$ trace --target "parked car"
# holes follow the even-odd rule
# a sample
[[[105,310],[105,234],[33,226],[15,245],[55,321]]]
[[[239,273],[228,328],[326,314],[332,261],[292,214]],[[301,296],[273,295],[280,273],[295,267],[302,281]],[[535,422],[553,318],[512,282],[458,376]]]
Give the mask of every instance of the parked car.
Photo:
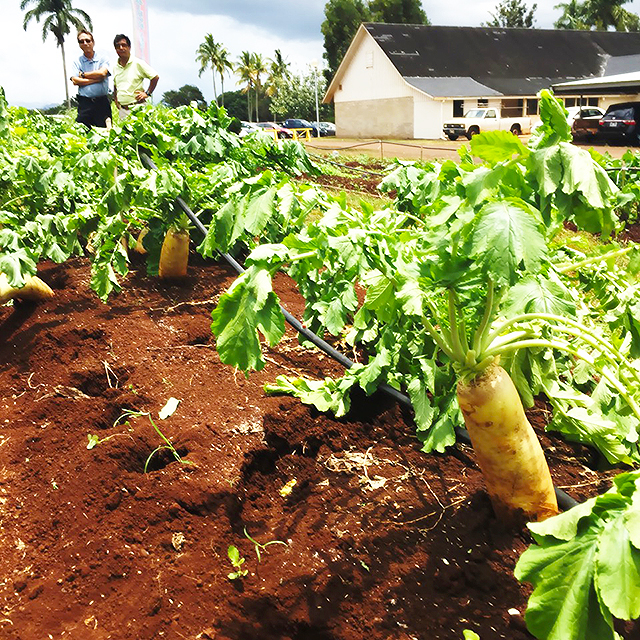
[[[242,138],[251,133],[261,132],[261,129],[254,123],[245,121],[241,121],[241,127],[240,131],[238,135]]]
[[[604,115],[604,111],[598,107],[588,106],[573,106],[566,107],[567,113],[567,122],[571,128],[573,134],[575,138],[587,135],[593,135],[598,128],[598,120]],[[574,124],[577,119],[588,119],[582,122],[580,128],[574,131]],[[542,123],[539,121],[533,125],[531,130],[532,134],[537,130]]]
[[[288,119],[283,122],[282,126],[288,129],[310,129],[310,135],[313,137],[318,137],[318,132],[316,126],[308,121],[303,119]]]
[[[627,102],[610,105],[604,115],[599,121],[598,135],[606,140],[625,142],[629,144],[638,144],[640,141],[640,102]]]
[[[294,138],[294,132],[286,128],[281,126],[274,122],[260,122],[255,125],[266,133],[275,134],[279,138]]]
[[[578,109],[572,119],[571,123],[571,131],[574,139],[581,138],[590,138],[595,136],[598,132],[600,119],[604,116],[605,111],[598,107],[588,106]]]
[[[502,115],[500,109],[494,108],[479,108],[468,110],[462,118],[454,118],[443,123],[443,133],[451,140],[455,140],[463,134],[469,140],[475,135],[485,131],[506,130],[516,135],[527,134],[531,133],[531,119],[527,117],[507,117]]]
[[[336,124],[329,122],[319,122],[320,132],[320,136],[336,136]]]

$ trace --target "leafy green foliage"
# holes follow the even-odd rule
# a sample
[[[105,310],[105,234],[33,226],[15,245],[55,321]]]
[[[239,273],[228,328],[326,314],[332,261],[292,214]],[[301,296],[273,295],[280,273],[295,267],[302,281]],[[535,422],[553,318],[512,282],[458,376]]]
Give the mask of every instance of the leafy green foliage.
[[[496,27],[519,28],[533,28],[535,21],[535,12],[537,8],[537,3],[534,3],[529,10],[527,6],[522,0],[501,0],[496,6],[495,13],[491,13],[492,19],[483,26]]]
[[[246,369],[262,367],[259,335],[264,334],[259,313],[269,316],[268,328],[279,312],[268,283],[275,270],[286,266],[306,301],[304,320],[312,331],[339,336],[368,354],[367,361],[357,363],[338,381],[278,380],[268,391],[290,393],[322,410],[342,414],[349,409],[348,393],[355,384],[371,394],[382,382],[407,392],[413,403],[418,435],[426,451],[441,451],[455,442],[455,428],[462,424],[455,396],[456,378],[471,379],[499,355],[510,371],[526,405],[532,405],[535,395],[546,394],[556,409],[552,426],[573,439],[595,445],[611,463],[640,459],[637,444],[640,419],[638,368],[632,362],[639,344],[634,340],[633,303],[605,315],[607,328],[596,328],[629,279],[635,279],[633,259],[620,269],[621,284],[603,284],[589,304],[564,252],[552,244],[564,220],[605,235],[618,225],[614,212],[618,191],[597,161],[550,135],[525,147],[511,135],[498,132],[474,137],[471,148],[483,162],[477,165],[465,154],[459,164],[448,162],[421,169],[405,162],[382,182],[381,189],[398,191],[395,205],[377,211],[367,204],[355,211],[343,198],[326,199],[321,218],[277,244],[259,246],[249,257],[250,269],[221,300],[212,324],[224,361]],[[547,92],[540,99],[548,118],[565,120],[561,108]],[[608,271],[608,256],[601,254],[582,268]],[[278,333],[268,331],[270,345]]]
[[[357,30],[361,23],[369,21],[370,15],[367,4],[361,0],[329,0],[326,4],[324,9],[325,19],[321,26],[321,30],[324,37],[324,57],[328,65],[327,78],[333,77]]]
[[[169,107],[174,108],[184,105],[188,105],[192,102],[195,102],[199,108],[206,107],[206,103],[203,95],[200,89],[193,85],[186,84],[176,90],[165,91],[162,97],[162,102]]]
[[[23,109],[7,108],[4,98],[0,98],[0,268],[17,287],[35,271],[39,260],[50,259],[59,262],[88,251],[93,255],[91,285],[103,301],[120,286],[129,269],[128,242],[144,228],[150,229],[144,241],[150,275],[157,275],[161,244],[167,229],[181,224],[182,211],[174,202],[179,195],[194,211],[200,211],[203,223],[213,223],[202,249],[208,256],[219,250],[255,246],[258,237],[279,241],[289,232],[300,228],[306,216],[317,206],[322,197],[312,189],[292,183],[289,176],[316,171],[301,146],[293,142],[277,142],[266,137],[242,142],[227,129],[231,122],[224,110],[213,105],[206,113],[185,105],[172,110],[145,107],[109,131],[95,130],[87,132],[70,120],[46,118]],[[158,169],[151,171],[140,161],[141,150],[150,156]]]
[[[277,298],[271,287],[270,277],[265,271],[250,267],[236,282],[212,314],[212,331],[218,336],[217,347],[222,362],[235,365],[246,371],[252,369],[260,369],[265,365],[258,338],[258,331],[274,346],[284,334],[284,320],[280,311]]]
[[[618,475],[609,491],[578,506],[565,513],[542,522],[528,525],[536,542],[521,556],[514,573],[519,580],[532,583],[534,588],[525,617],[529,630],[540,640],[614,640],[618,637],[613,628],[613,618],[628,620],[640,617],[640,471]]]

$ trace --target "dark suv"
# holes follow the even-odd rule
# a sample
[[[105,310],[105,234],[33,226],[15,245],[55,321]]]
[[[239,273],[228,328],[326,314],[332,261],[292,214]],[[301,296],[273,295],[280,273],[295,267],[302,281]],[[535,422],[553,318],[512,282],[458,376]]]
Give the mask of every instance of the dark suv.
[[[599,135],[604,139],[612,141],[616,140],[625,142],[628,144],[638,144],[640,141],[640,102],[629,102],[610,105],[605,114],[599,122]]]
[[[315,125],[303,119],[288,119],[283,122],[282,126],[288,129],[311,129],[310,133],[311,137],[318,137],[317,129]]]

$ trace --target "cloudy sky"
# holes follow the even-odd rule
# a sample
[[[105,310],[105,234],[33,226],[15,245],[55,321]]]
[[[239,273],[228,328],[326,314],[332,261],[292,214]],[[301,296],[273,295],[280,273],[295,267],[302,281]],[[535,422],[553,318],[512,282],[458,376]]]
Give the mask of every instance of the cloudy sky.
[[[245,50],[261,53],[266,57],[271,57],[275,49],[280,49],[294,71],[305,71],[315,59],[322,64],[323,40],[320,29],[326,0],[155,0],[147,0],[149,18],[151,63],[160,75],[159,93],[192,83],[199,87],[208,101],[213,97],[212,77],[209,71],[198,77],[199,65],[194,61],[195,51],[207,33],[226,46],[233,61]],[[37,107],[61,102],[65,97],[61,54],[51,36],[43,43],[41,25],[32,20],[25,33],[22,26],[23,14],[19,8],[21,0],[0,0],[0,9],[3,20],[3,36],[0,42],[0,82],[10,104]],[[92,18],[97,49],[115,59],[112,44],[114,35],[121,32],[132,36],[132,17],[131,0],[72,0],[73,6],[85,10]],[[438,0],[423,0],[423,7],[433,25],[476,26],[487,20],[499,0],[455,0],[449,3]],[[553,8],[561,0],[537,0],[536,27],[550,28],[561,13]],[[80,53],[74,36],[67,39],[67,64]],[[640,0],[634,0],[625,6],[630,10],[640,14]],[[228,77],[224,89],[234,89],[235,78]]]

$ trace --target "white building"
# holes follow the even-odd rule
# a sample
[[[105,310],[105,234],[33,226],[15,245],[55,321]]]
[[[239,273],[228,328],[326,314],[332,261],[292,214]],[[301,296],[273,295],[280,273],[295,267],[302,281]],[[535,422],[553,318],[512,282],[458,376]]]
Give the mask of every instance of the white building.
[[[419,138],[433,139],[442,137],[442,125],[445,120],[463,115],[468,109],[483,106],[500,108],[505,116],[538,116],[537,92],[542,89],[573,81],[640,71],[640,33],[529,29],[484,28],[368,23],[360,26],[325,95],[324,102],[334,102],[338,136],[406,139]],[[619,100],[622,94],[625,100],[638,99],[640,89],[637,84],[626,91],[619,86],[606,83],[587,94],[578,83],[574,92],[563,85],[566,106],[586,104],[604,107]]]

